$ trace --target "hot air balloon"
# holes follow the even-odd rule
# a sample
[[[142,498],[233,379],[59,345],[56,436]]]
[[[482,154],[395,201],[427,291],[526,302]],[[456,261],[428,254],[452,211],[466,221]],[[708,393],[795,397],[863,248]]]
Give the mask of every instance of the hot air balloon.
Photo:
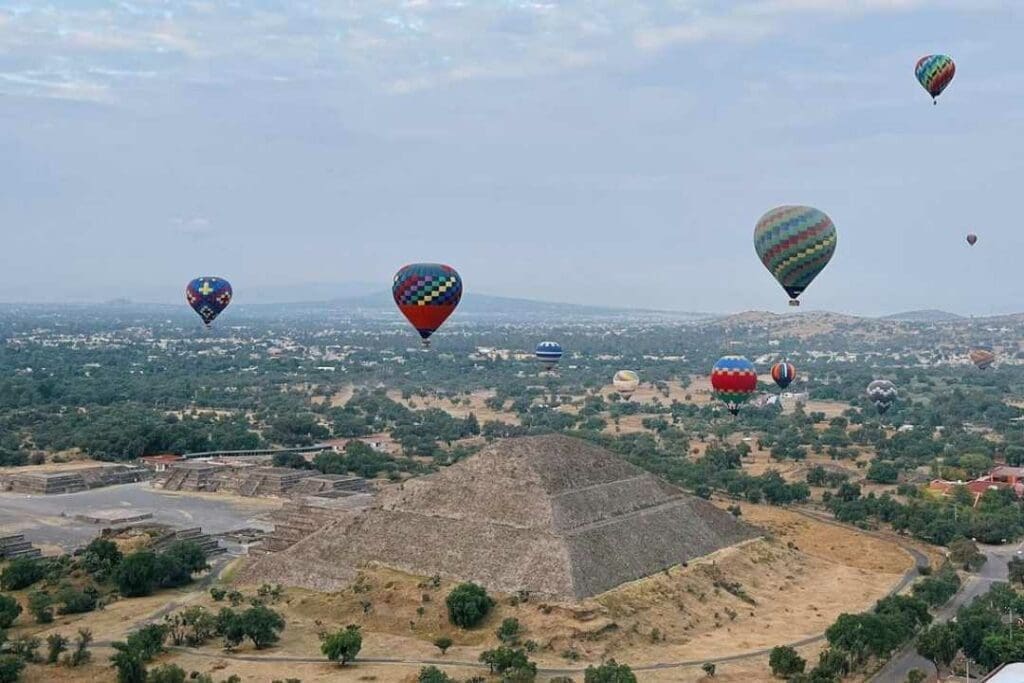
[[[201,318],[206,326],[210,326],[213,321],[231,302],[233,293],[232,287],[228,281],[218,277],[205,276],[196,278],[189,282],[185,290],[186,300],[192,308]]]
[[[727,404],[729,411],[734,415],[738,414],[739,408],[755,392],[757,385],[757,375],[753,364],[746,357],[732,355],[728,355],[719,359],[713,367],[710,377],[715,396]]]
[[[542,341],[536,346],[535,353],[538,360],[544,365],[547,370],[552,371],[558,363],[563,354],[562,346],[558,343],[553,341]]]
[[[615,373],[612,382],[615,389],[624,399],[629,400],[632,395],[638,387],[640,381],[637,373],[631,370],[620,370]]]
[[[927,55],[918,60],[915,69],[915,74],[920,84],[933,97],[933,104],[937,104],[937,98],[949,84],[954,77],[956,69],[954,61],[948,55]]]
[[[970,360],[975,364],[978,369],[983,370],[987,369],[992,366],[996,358],[994,350],[989,346],[976,346],[971,349],[969,353]]]
[[[767,212],[757,223],[754,233],[754,245],[758,257],[789,295],[791,306],[799,306],[798,298],[828,263],[834,254],[837,242],[837,232],[830,218],[818,209],[804,206],[781,206]]]
[[[969,245],[974,246],[978,239],[977,235],[973,233],[969,233],[966,237],[966,241],[967,241]]]
[[[898,397],[898,393],[894,384],[888,380],[874,380],[867,387],[867,396],[875,406],[879,414],[883,414],[888,410]]]
[[[405,266],[396,273],[393,284],[393,297],[400,310],[421,336],[424,347],[428,347],[430,337],[454,311],[460,301],[462,293],[462,281],[455,269],[447,265],[428,263],[418,263]]]
[[[788,362],[781,362],[772,366],[771,371],[771,377],[782,390],[786,389],[796,377],[796,369],[794,365]]]

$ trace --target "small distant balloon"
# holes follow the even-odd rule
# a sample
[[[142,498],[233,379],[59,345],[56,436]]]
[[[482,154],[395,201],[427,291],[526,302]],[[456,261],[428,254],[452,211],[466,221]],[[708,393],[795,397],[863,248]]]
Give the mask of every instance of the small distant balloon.
[[[225,310],[232,300],[233,291],[229,282],[223,278],[210,276],[202,276],[194,279],[188,283],[185,293],[187,302],[191,307],[201,318],[206,326],[210,326],[213,321]]]
[[[536,346],[535,353],[536,358],[544,365],[547,370],[552,371],[557,365],[563,354],[562,346],[557,342],[551,341],[542,341]]]
[[[792,382],[796,376],[796,368],[792,363],[786,362],[780,362],[772,366],[771,371],[771,376],[780,389],[785,390]]]
[[[890,380],[873,380],[868,386],[866,392],[869,399],[874,405],[877,411],[880,415],[888,411],[898,397],[898,393],[894,384]]]
[[[728,410],[734,415],[738,414],[740,406],[749,399],[756,389],[757,385],[757,375],[753,364],[745,357],[733,355],[728,355],[719,359],[713,367],[710,378],[715,397],[727,404]]]
[[[969,357],[972,363],[980,370],[985,370],[992,366],[996,359],[996,354],[991,346],[974,346],[969,353]]]
[[[973,233],[969,233],[966,237],[966,241],[967,241],[969,245],[974,246],[978,240],[977,235]]]
[[[798,298],[830,261],[836,249],[837,233],[834,225],[828,216],[816,208],[804,206],[782,206],[771,210],[762,216],[757,223],[754,233],[754,246],[759,259],[789,295],[791,306],[799,306]]]
[[[640,382],[638,374],[631,370],[619,370],[614,374],[612,382],[615,389],[624,399],[629,400],[632,395],[638,387]]]
[[[954,77],[956,69],[954,61],[947,55],[938,54],[925,56],[919,59],[915,68],[915,74],[920,84],[933,97],[933,104],[937,104],[937,98],[946,88]]]
[[[431,263],[418,263],[405,266],[396,273],[393,284],[393,298],[399,309],[420,335],[424,347],[428,347],[430,337],[456,309],[461,299],[463,287],[461,278],[455,269],[447,265]]]

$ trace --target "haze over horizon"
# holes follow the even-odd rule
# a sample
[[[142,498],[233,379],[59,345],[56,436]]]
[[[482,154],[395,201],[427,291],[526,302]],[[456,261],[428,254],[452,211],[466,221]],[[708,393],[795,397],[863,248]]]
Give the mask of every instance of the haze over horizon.
[[[756,258],[750,238],[761,213],[784,202],[814,205],[831,215],[840,234],[835,259],[802,298],[802,309],[873,315],[930,308],[977,316],[1024,311],[1019,266],[1024,237],[1016,223],[1016,185],[1024,167],[1021,34],[1024,5],[1008,0],[751,0],[747,2],[424,2],[289,3],[266,1],[224,6],[180,0],[33,4],[0,1],[0,165],[1,302],[178,301],[186,281],[199,274],[220,274],[234,282],[238,303],[274,288],[295,293],[338,283],[376,283],[385,290],[399,265],[420,260],[449,262],[461,272],[468,291],[501,296],[604,306],[691,311],[788,310],[786,296]],[[956,59],[957,76],[935,108],[912,76],[916,58],[938,51]],[[972,249],[963,240],[972,230],[981,238]]]

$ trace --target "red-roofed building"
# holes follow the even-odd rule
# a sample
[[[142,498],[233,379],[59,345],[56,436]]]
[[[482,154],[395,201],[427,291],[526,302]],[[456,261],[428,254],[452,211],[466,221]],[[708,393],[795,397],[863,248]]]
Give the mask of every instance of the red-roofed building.
[[[987,476],[968,482],[943,480],[939,479],[932,480],[928,486],[929,490],[944,496],[951,495],[954,489],[958,487],[965,487],[972,495],[972,506],[976,506],[982,495],[989,490],[1000,489],[1012,489],[1019,498],[1024,492],[1024,484],[1013,485],[1000,481],[994,481]]]

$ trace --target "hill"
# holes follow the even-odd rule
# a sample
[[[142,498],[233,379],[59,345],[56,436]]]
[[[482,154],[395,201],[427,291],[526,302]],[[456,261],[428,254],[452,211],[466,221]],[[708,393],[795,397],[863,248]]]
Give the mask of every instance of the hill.
[[[381,494],[375,506],[310,536],[284,552],[264,558],[248,569],[246,575],[323,590],[336,590],[350,581],[361,567],[374,563],[419,575],[476,581],[494,590],[512,593],[520,590],[561,599],[582,599],[757,536],[761,533],[700,498],[696,498],[588,442],[563,436],[540,436],[506,440],[492,444],[474,456],[433,475],[410,481]]]
[[[955,322],[965,320],[963,316],[941,310],[929,309],[903,312],[885,316],[881,319],[903,322],[932,323]]]

